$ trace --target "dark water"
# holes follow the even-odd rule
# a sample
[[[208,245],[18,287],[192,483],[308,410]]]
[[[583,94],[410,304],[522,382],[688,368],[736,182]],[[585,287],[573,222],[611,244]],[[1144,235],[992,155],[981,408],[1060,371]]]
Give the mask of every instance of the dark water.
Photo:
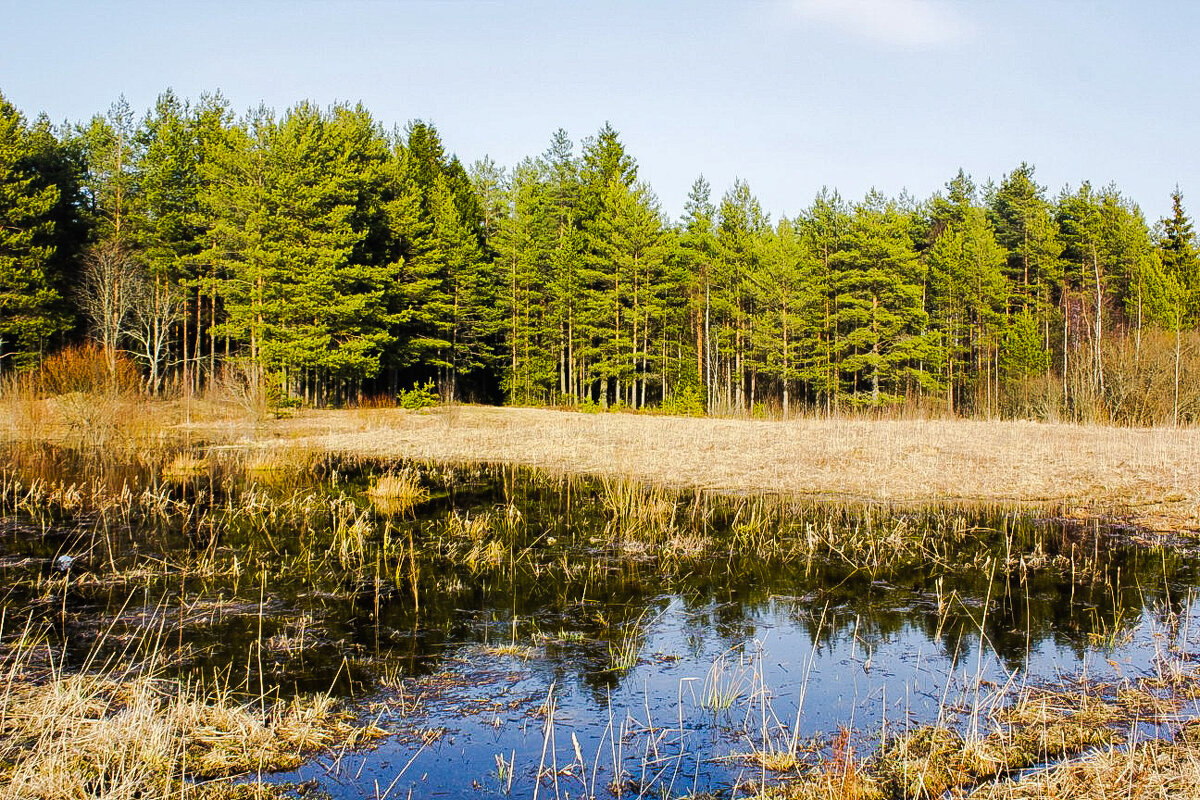
[[[362,715],[399,732],[372,751],[322,756],[278,780],[315,780],[334,797],[481,796],[679,795],[699,791],[724,792],[763,773],[750,754],[819,746],[845,725],[865,750],[883,732],[938,720],[970,728],[1021,685],[1081,680],[1116,681],[1153,673],[1161,660],[1196,648],[1192,617],[1200,560],[1178,548],[1133,543],[1123,531],[995,509],[903,510],[873,506],[825,507],[761,497],[726,498],[653,490],[617,482],[560,479],[522,470],[413,467],[431,496],[412,509],[375,508],[363,493],[374,477],[398,465],[323,462],[269,476],[216,467],[165,481],[153,466],[97,476],[67,453],[46,461],[62,481],[91,480],[91,500],[17,508],[16,478],[27,491],[31,469],[9,473],[0,549],[0,592],[7,636],[21,625],[41,625],[67,664],[143,662],[167,673],[234,684],[252,698],[330,689],[349,698]]]

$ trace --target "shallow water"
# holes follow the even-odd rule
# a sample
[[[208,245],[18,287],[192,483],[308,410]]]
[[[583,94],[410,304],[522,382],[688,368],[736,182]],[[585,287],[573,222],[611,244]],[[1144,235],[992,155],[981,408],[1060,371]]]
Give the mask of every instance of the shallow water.
[[[315,780],[334,797],[585,796],[725,792],[764,773],[748,753],[822,747],[843,726],[863,752],[883,733],[938,720],[969,728],[1020,685],[1086,680],[1109,682],[1153,673],[1161,659],[1197,649],[1192,589],[1200,582],[1200,560],[1177,549],[1134,544],[1119,530],[993,509],[898,510],[880,506],[830,507],[766,498],[724,498],[504,469],[413,467],[432,496],[414,508],[384,514],[363,494],[373,477],[398,465],[324,462],[311,469],[266,478],[221,468],[167,482],[149,469],[102,477],[105,487],[134,486],[125,505],[50,514],[10,508],[0,538],[0,579],[7,633],[26,617],[46,626],[66,662],[151,659],[161,671],[234,683],[251,696],[333,689],[396,734],[369,752],[325,755],[275,780]],[[88,466],[63,455],[56,466],[68,481],[88,476]]]

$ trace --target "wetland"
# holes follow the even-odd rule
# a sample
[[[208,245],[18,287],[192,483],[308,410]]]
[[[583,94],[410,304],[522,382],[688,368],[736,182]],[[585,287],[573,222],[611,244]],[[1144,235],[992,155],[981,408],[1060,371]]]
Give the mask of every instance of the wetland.
[[[782,493],[723,491],[514,465],[383,458],[288,445],[228,444],[192,440],[114,454],[46,443],[11,447],[0,481],[0,653],[9,685],[0,714],[0,778],[13,796],[54,796],[72,768],[83,796],[324,794],[337,798],[422,797],[937,796],[954,787],[979,790],[1067,757],[1132,748],[1140,740],[1174,741],[1190,729],[1200,634],[1194,619],[1200,559],[1188,539],[1158,536],[1114,518],[1080,518],[1050,504],[987,502],[922,503],[804,498]],[[178,752],[125,794],[97,789],[132,777],[67,750],[70,737],[28,711],[37,695],[91,677],[84,718],[124,718],[134,709],[171,718]],[[51,743],[64,751],[62,762],[45,762]]]

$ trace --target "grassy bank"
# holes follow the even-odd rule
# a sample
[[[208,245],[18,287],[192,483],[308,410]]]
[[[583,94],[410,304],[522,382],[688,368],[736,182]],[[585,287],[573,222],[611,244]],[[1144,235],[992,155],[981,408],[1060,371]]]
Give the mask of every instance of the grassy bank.
[[[924,419],[805,418],[780,421],[565,412],[541,409],[455,406],[417,411],[398,409],[307,410],[276,419],[246,402],[204,400],[150,402],[140,398],[67,396],[38,399],[9,393],[0,404],[0,441],[52,441],[133,455],[150,443],[180,436],[268,453],[284,445],[310,453],[450,463],[491,463],[529,466],[562,473],[616,476],[644,483],[736,493],[790,494],[830,500],[933,504],[1031,505],[1082,517],[1116,517],[1152,531],[1200,531],[1200,428],[1132,428],[1027,422]]]
[[[869,500],[921,505],[936,503],[1028,504],[1063,509],[1077,516],[1118,516],[1155,531],[1200,530],[1200,429],[1137,429],[1005,421],[805,419],[784,422],[610,414],[596,415],[517,408],[456,407],[424,413],[391,410],[310,412],[272,425],[264,434],[301,437],[313,448],[360,456],[407,458],[444,462],[491,462],[527,465],[555,471],[624,476],[641,482],[705,488],[722,492],[762,492],[804,495],[837,500]]]

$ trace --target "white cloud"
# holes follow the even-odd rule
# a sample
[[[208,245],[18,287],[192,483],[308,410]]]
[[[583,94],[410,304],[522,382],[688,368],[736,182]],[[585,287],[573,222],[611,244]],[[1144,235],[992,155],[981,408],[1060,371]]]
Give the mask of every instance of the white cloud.
[[[941,0],[793,0],[794,6],[802,17],[837,28],[847,33],[889,45],[915,49],[925,49],[958,43],[970,37],[970,26],[961,17],[956,8]]]

